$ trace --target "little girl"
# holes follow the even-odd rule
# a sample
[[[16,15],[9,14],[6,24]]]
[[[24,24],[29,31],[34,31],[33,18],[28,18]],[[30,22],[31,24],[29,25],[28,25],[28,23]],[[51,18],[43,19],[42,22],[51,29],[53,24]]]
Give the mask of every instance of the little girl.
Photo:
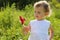
[[[45,17],[48,17],[50,14],[50,4],[49,6],[48,2],[44,1],[38,1],[40,2],[36,2],[34,5],[34,15],[36,19],[30,21],[29,25],[27,27],[23,25],[24,27],[24,31],[26,34],[29,30],[30,31],[30,35],[28,39],[29,40],[51,40],[53,36],[53,31],[50,21],[46,20]],[[49,33],[51,35],[48,35],[48,31]]]

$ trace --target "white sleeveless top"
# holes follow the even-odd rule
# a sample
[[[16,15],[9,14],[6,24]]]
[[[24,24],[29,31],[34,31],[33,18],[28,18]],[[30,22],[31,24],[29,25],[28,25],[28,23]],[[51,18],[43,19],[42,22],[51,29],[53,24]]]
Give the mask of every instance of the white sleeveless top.
[[[48,30],[50,26],[50,21],[46,20],[39,20],[41,21],[35,20],[31,20],[33,21],[30,21],[31,30],[30,35],[28,40],[49,40],[48,34]]]

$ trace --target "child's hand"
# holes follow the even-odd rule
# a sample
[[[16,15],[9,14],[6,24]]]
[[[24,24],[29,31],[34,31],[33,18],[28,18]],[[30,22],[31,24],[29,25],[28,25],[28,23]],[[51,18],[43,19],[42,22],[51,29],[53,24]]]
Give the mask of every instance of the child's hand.
[[[51,38],[49,39],[51,40]]]
[[[28,28],[24,27],[23,28],[23,33],[26,35],[28,32],[25,30]]]
[[[23,33],[26,35],[28,33],[29,29],[27,26],[23,25]]]

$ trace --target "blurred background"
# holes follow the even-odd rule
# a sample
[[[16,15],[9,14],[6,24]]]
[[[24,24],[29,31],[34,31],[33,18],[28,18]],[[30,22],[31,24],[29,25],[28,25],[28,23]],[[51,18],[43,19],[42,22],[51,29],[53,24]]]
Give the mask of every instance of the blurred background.
[[[23,27],[21,23],[20,24],[19,16],[22,16],[26,19],[25,24],[26,25],[28,25],[28,23],[31,22],[29,21],[34,19],[34,10],[33,6],[35,2],[39,1],[41,0],[0,0],[0,40],[27,40],[27,39],[29,35],[29,33],[26,35],[24,35],[22,29]],[[51,12],[52,10],[51,14],[53,14],[51,16],[46,18],[48,20],[50,20],[53,26],[54,31],[54,35],[53,40],[60,40],[60,0],[45,0],[48,1],[51,7]]]

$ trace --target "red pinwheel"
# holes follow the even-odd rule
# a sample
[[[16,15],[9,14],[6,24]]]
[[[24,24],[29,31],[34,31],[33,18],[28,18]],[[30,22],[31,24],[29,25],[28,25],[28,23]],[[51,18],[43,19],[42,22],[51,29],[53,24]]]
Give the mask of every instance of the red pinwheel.
[[[26,19],[21,16],[19,16],[20,20],[23,26],[25,20]]]

